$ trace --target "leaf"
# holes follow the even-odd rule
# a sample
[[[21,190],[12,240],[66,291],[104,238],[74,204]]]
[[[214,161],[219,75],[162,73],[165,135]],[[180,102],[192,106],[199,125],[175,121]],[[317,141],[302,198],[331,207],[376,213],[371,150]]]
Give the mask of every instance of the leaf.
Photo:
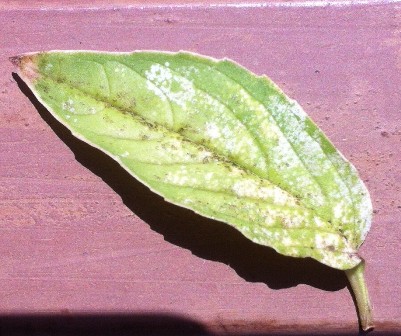
[[[259,77],[229,60],[218,60],[184,52],[176,53],[154,52],[115,53],[79,52],[32,53],[13,58],[13,62],[18,65],[20,75],[27,83],[37,97],[59,121],[69,128],[75,136],[105,152],[120,163],[129,173],[170,202],[192,210],[201,215],[228,223],[256,243],[272,247],[281,254],[296,257],[311,257],[331,267],[347,271],[347,275],[357,273],[363,277],[363,265],[357,251],[370,228],[372,209],[369,193],[354,168],[332,144],[295,101],[289,98],[266,76]],[[357,286],[366,288],[363,281]]]

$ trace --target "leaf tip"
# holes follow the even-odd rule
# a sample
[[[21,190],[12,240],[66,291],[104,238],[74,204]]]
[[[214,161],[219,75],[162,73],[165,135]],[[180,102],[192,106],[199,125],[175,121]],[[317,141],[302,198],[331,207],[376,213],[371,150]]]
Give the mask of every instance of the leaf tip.
[[[24,56],[19,55],[10,57],[9,56],[9,60],[14,66],[19,68],[21,62],[21,58]]]
[[[24,54],[20,55],[9,57],[10,62],[15,66],[18,70],[19,75],[25,79],[29,81],[35,81],[39,76],[39,75],[37,63],[36,57],[37,59],[37,54]]]

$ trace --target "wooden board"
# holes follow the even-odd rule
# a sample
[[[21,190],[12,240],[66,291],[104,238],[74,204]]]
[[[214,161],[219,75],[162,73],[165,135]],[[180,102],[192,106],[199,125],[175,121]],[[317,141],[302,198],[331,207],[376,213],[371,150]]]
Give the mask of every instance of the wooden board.
[[[267,74],[300,103],[340,150],[355,164],[371,193],[375,211],[373,226],[360,252],[367,261],[367,279],[375,311],[377,333],[401,331],[401,275],[399,242],[401,238],[400,148],[401,142],[401,7],[398,1],[363,3],[313,1],[309,2],[231,3],[226,6],[223,1],[201,3],[154,1],[150,4],[122,1],[114,3],[82,1],[78,6],[72,1],[40,1],[35,6],[25,1],[0,1],[0,331],[7,333],[37,331],[53,333],[129,335],[138,334],[207,335],[282,333],[358,333],[356,311],[343,273],[311,261],[282,257],[270,249],[253,244],[226,225],[199,217],[191,212],[166,203],[137,182],[104,155],[72,137],[35,99],[21,80],[15,75],[8,57],[24,52],[55,49],[85,49],[123,51],[139,49],[188,50],[219,58],[228,57],[261,74]]]

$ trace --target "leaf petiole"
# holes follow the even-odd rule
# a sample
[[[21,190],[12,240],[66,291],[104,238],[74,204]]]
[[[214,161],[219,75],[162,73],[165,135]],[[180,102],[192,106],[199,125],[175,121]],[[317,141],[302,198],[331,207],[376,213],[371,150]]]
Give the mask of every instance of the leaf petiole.
[[[365,262],[363,261],[355,267],[351,269],[345,271],[347,277],[354,293],[359,315],[360,323],[361,327],[365,332],[374,328],[373,319],[373,314],[368,292],[364,276]]]

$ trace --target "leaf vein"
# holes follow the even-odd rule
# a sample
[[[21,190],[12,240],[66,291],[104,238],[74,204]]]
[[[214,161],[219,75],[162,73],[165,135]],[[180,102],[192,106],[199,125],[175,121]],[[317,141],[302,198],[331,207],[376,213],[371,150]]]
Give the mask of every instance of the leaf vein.
[[[101,66],[99,67],[101,68],[106,80],[108,96],[109,98],[111,95],[111,91],[110,80],[106,70],[103,63],[102,63],[95,61],[90,61]]]

